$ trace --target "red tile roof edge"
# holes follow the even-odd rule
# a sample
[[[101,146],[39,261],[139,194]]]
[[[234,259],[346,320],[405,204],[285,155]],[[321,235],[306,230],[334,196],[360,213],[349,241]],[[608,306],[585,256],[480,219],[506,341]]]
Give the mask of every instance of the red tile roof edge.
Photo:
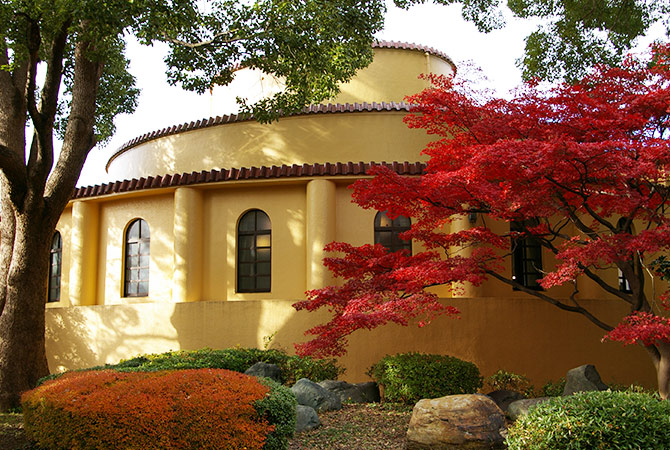
[[[260,179],[269,179],[313,176],[359,176],[369,174],[371,167],[383,165],[400,175],[418,175],[424,172],[425,163],[417,162],[383,162],[377,163],[373,161],[368,163],[361,162],[333,163],[318,163],[312,164],[251,167],[245,167],[229,169],[214,169],[207,171],[144,177],[112,182],[100,185],[76,187],[73,193],[71,200],[87,198],[116,193],[121,193],[158,188],[175,187],[219,182]]]
[[[434,55],[445,60],[456,70],[456,65],[452,59],[445,53],[434,48],[418,44],[396,41],[388,41],[382,40],[380,41],[374,41],[372,47],[375,48],[388,48],[410,50],[415,50]]]

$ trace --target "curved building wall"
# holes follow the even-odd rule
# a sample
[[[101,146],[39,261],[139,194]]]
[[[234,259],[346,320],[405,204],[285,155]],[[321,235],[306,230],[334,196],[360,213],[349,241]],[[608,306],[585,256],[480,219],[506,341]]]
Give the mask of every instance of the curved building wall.
[[[425,51],[390,48],[376,48],[374,56],[374,60],[368,67],[361,69],[351,81],[341,86],[339,95],[328,102],[343,104],[347,103],[380,102],[403,102],[406,96],[418,93],[430,86],[429,82],[418,77],[423,74],[451,75],[455,73],[455,66],[444,58]]]
[[[253,121],[237,122],[197,129],[153,139],[120,152],[110,160],[108,171],[119,179],[141,177],[215,169],[243,167],[359,161],[417,161],[422,159],[420,152],[431,139],[421,130],[411,130],[402,122],[408,111],[403,110],[320,113],[314,113],[285,118],[271,124],[263,124]]]
[[[324,245],[335,240],[358,245],[374,243],[374,211],[362,209],[351,202],[351,182],[369,175],[369,164],[336,164],[361,161],[415,162],[426,160],[419,152],[434,138],[419,130],[409,130],[402,121],[408,107],[395,103],[426,86],[416,75],[426,72],[447,73],[453,69],[448,59],[422,50],[378,47],[375,62],[357,75],[335,100],[348,106],[313,105],[311,111],[266,125],[235,117],[177,127],[141,137],[122,148],[110,161],[109,169],[121,182],[79,189],[57,225],[63,240],[61,300],[47,305],[47,351],[51,370],[75,369],[114,362],[140,354],[182,349],[262,346],[264,337],[275,335],[273,343],[291,352],[293,343],[304,341],[304,331],[329,319],[326,313],[295,312],[291,304],[305,298],[305,291],[338,283],[322,265]],[[587,363],[595,364],[606,382],[654,384],[654,370],[642,348],[599,343],[603,332],[580,315],[567,313],[492,279],[478,287],[468,286],[454,298],[448,288],[435,289],[438,297],[462,310],[462,319],[439,318],[425,328],[388,326],[352,334],[348,355],[341,359],[348,381],[364,381],[367,368],[385,355],[405,351],[449,354],[475,362],[486,377],[499,369],[525,374],[538,386],[563,376],[568,369]],[[237,287],[238,220],[249,209],[263,210],[271,221],[271,284],[269,292],[241,292]],[[144,218],[150,229],[149,294],[143,298],[124,295],[124,230],[135,218]],[[627,311],[580,279],[579,303],[614,324]],[[390,167],[402,176],[421,173],[422,164],[399,164]],[[570,285],[549,290],[549,294],[569,300]],[[479,216],[474,223],[466,219],[454,222],[451,229],[464,229],[482,222]],[[502,222],[489,225],[504,232],[510,225]],[[610,271],[611,283],[616,283],[616,271]],[[548,268],[552,267],[551,256],[545,252]]]

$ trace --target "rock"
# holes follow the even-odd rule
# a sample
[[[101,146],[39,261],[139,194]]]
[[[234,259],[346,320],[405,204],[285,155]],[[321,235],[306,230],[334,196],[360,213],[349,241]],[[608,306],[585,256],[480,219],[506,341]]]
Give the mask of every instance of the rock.
[[[516,421],[520,417],[528,414],[530,408],[536,405],[544,402],[550,399],[550,397],[538,397],[540,398],[524,399],[515,401],[509,404],[506,413],[511,420]]]
[[[281,378],[281,369],[276,365],[263,362],[257,362],[246,370],[244,373],[248,375],[260,377],[265,377],[270,378],[276,381],[280,382]]]
[[[354,384],[359,387],[363,392],[363,397],[365,400],[365,402],[372,403],[381,402],[379,387],[377,383],[372,381],[367,382],[357,383]]]
[[[563,396],[571,395],[577,392],[594,391],[600,391],[609,389],[607,385],[603,383],[594,365],[585,365],[569,370],[566,376],[566,384],[563,392]]]
[[[296,397],[298,404],[312,407],[318,412],[341,409],[341,401],[339,396],[329,391],[315,383],[305,378],[301,378],[291,389]]]
[[[296,405],[296,432],[300,432],[307,431],[314,429],[320,426],[320,421],[316,411],[312,407],[301,405]]]
[[[489,397],[479,394],[445,396],[441,398],[421,400],[415,405],[408,429],[406,450],[428,449],[435,450],[460,449],[504,449],[505,419],[503,413]]]
[[[525,397],[520,393],[516,391],[508,390],[497,390],[491,392],[485,395],[491,398],[502,411],[506,413],[510,404],[515,401],[524,399]]]
[[[360,403],[367,403],[377,401],[379,401],[379,391],[376,383],[372,382],[356,384],[351,384],[343,381],[329,380],[323,380],[317,384],[340,397],[341,402]],[[376,401],[375,398],[375,392],[376,394]]]

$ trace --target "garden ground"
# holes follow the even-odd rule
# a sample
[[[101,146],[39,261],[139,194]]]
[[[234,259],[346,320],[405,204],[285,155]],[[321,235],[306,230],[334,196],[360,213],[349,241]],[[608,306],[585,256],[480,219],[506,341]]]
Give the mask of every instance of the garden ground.
[[[341,410],[321,413],[320,418],[322,426],[312,431],[296,434],[290,444],[289,450],[348,450],[352,449],[369,450],[399,450],[403,448],[405,443],[407,427],[411,416],[411,407],[402,405],[372,403],[374,404],[345,404]],[[30,445],[23,432],[22,416],[18,414],[0,414],[0,449],[7,450],[38,450]]]

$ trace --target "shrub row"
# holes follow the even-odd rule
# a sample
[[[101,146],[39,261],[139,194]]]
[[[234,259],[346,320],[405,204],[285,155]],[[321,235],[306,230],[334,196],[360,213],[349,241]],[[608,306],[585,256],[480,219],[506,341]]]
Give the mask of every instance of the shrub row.
[[[74,372],[47,382],[23,395],[22,402],[26,432],[41,448],[52,450],[61,449],[207,449],[284,449],[294,429],[295,399],[287,388],[270,382],[261,383],[255,378],[231,371],[214,369],[126,373],[111,370]]]
[[[383,387],[385,401],[412,404],[421,399],[442,397],[447,395],[476,393],[482,386],[482,379],[479,370],[475,364],[451,356],[415,353],[406,353],[394,355],[387,355],[376,364],[370,368],[368,374]]]
[[[670,401],[660,401],[657,397],[647,394],[628,391],[602,391],[581,393],[570,396],[553,398],[532,409],[529,414],[519,419],[508,431],[506,442],[510,450],[554,450],[631,449],[660,450],[670,448]]]
[[[224,369],[239,372],[243,372],[257,362],[263,362],[275,364],[281,368],[282,384],[291,385],[301,378],[307,378],[316,382],[328,379],[336,379],[345,371],[332,359],[315,359],[308,357],[291,356],[282,351],[273,349],[265,350],[253,348],[233,348],[218,350],[205,348],[199,350],[189,351],[183,350],[157,354],[142,355],[121,361],[117,364],[94,367],[86,370],[113,370],[123,372],[145,372],[169,370],[211,368]],[[51,379],[57,378],[60,374],[53,374],[43,379],[42,382]]]

